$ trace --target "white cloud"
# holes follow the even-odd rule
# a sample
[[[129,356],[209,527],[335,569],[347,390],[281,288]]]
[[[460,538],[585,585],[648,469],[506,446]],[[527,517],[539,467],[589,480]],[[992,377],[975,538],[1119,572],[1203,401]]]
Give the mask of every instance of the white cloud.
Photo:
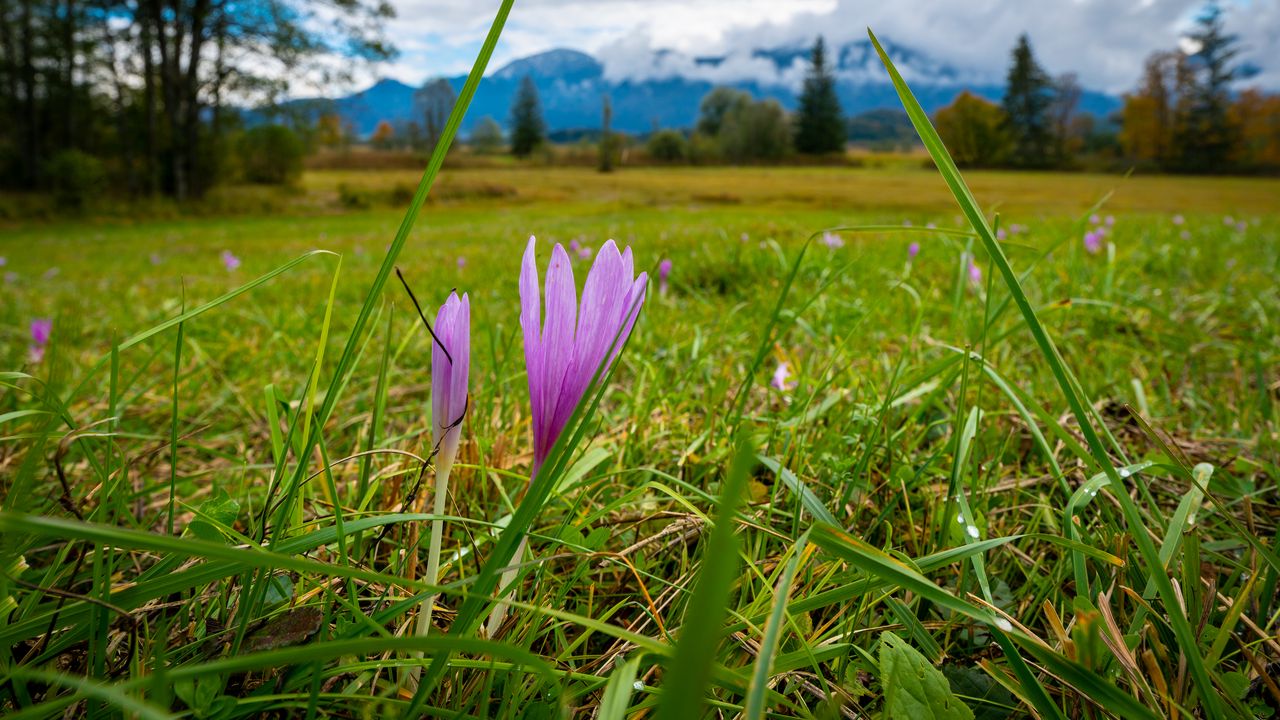
[[[881,38],[919,51],[971,74],[971,78],[1000,79],[1007,68],[1010,50],[1020,32],[1028,33],[1039,61],[1052,73],[1076,72],[1085,86],[1115,93],[1135,85],[1145,57],[1155,50],[1173,48],[1203,0],[821,0],[522,0],[515,5],[489,69],[493,70],[513,59],[559,46],[580,49],[601,56],[611,77],[660,77],[681,72],[721,81],[769,77],[794,85],[801,68],[778,71],[770,61],[750,57],[749,48],[807,43],[821,33],[833,44],[865,38],[865,29],[872,26]],[[393,0],[400,16],[389,26],[389,35],[402,49],[402,58],[384,69],[384,73],[413,83],[434,75],[462,73],[469,68],[498,4],[448,0]],[[1280,85],[1280,0],[1238,0],[1228,3],[1227,27],[1240,35],[1245,49],[1242,57],[1263,69],[1254,82],[1275,90]],[[719,67],[693,66],[694,56],[730,55]],[[654,56],[659,48],[677,51],[665,56]]]

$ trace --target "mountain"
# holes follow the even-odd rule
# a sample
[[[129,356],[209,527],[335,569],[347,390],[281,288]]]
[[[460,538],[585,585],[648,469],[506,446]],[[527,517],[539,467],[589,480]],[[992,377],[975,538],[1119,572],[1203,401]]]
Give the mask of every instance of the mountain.
[[[800,45],[743,51],[719,56],[687,56],[668,50],[653,52],[637,66],[632,58],[626,77],[611,73],[603,61],[576,50],[556,49],[513,61],[481,80],[463,128],[464,132],[487,115],[506,125],[512,98],[525,75],[535,80],[548,127],[553,131],[599,127],[603,96],[609,96],[613,105],[613,127],[621,132],[644,133],[658,127],[689,128],[695,123],[700,99],[716,85],[731,85],[759,97],[774,97],[788,109],[795,109],[798,89],[808,63],[809,47]],[[996,101],[1004,94],[1000,81],[942,61],[907,47],[886,43],[886,49],[926,110],[931,112],[949,103],[964,88]],[[877,109],[900,108],[898,98],[871,44],[863,39],[832,48],[839,96],[845,113],[851,116]],[[414,117],[414,88],[396,80],[385,79],[360,92],[333,100],[302,100],[312,112],[338,112],[362,136],[370,135],[380,121],[404,122]],[[1119,99],[1099,92],[1084,91],[1080,109],[1103,117],[1119,107]],[[447,78],[457,93],[466,76]]]

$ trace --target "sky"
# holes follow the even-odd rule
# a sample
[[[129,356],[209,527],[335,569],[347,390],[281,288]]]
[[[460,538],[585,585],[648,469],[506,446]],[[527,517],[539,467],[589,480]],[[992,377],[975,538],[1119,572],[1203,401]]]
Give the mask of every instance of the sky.
[[[616,78],[661,75],[654,52],[667,49],[682,57],[735,54],[743,60],[719,70],[729,75],[768,71],[748,63],[750,48],[807,45],[820,33],[832,44],[865,37],[868,25],[884,40],[909,47],[961,69],[973,77],[1000,80],[1008,67],[1010,49],[1020,33],[1027,32],[1039,61],[1052,75],[1073,71],[1087,88],[1120,94],[1136,85],[1144,58],[1153,51],[1176,48],[1204,0],[517,0],[488,69],[493,72],[512,59],[559,47],[589,52],[605,62],[606,75]],[[395,61],[379,66],[373,73],[417,85],[429,77],[466,73],[499,5],[498,0],[390,0],[398,14],[386,30],[401,54]],[[1244,58],[1262,70],[1249,84],[1280,91],[1280,0],[1225,0],[1227,29],[1240,35]]]

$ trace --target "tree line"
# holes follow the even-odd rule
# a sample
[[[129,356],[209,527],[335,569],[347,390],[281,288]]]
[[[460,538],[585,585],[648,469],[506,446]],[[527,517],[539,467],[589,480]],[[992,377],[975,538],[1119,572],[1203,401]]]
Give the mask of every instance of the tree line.
[[[334,58],[376,62],[392,57],[394,50],[381,37],[381,22],[394,14],[388,2],[377,0],[0,0],[0,183],[10,188],[84,192],[110,185],[135,195],[167,195],[181,200],[199,196],[220,179],[238,174],[237,159],[250,158],[268,137],[250,138],[244,151],[236,152],[243,130],[240,108],[266,104],[290,91],[289,78],[307,78],[319,86],[350,76]]]

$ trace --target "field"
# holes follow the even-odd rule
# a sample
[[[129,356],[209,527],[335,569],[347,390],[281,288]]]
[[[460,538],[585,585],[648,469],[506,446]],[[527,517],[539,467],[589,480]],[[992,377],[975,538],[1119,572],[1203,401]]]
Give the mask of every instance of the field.
[[[1280,393],[1280,181],[980,172],[965,175],[1022,284],[1015,293],[933,169],[902,165],[858,168],[625,169],[610,176],[575,168],[515,167],[445,171],[396,264],[431,318],[453,287],[471,300],[470,398],[449,488],[435,628],[416,637],[431,515],[431,339],[395,277],[365,303],[419,176],[412,172],[313,171],[268,214],[161,219],[55,220],[0,229],[0,397],[0,561],[0,711],[15,716],[396,717],[412,708],[444,717],[643,717],[677,700],[725,717],[971,717],[1045,717],[1267,717],[1280,707],[1280,619],[1277,400]],[[534,234],[542,272],[556,242],[597,250],[612,237],[653,277],[641,315],[594,411],[588,413],[542,501],[526,505],[533,449],[518,294],[521,254]],[[529,542],[505,621],[491,637],[478,626],[494,604],[489,559],[515,542],[502,528],[527,522]],[[31,322],[52,319],[48,346],[35,351]],[[655,282],[660,260],[672,260],[668,289]],[[836,241],[808,240],[825,228],[845,228]],[[573,258],[579,289],[593,260]],[[1105,227],[1096,254],[1081,239]],[[1060,362],[1033,328],[1053,338]]]

